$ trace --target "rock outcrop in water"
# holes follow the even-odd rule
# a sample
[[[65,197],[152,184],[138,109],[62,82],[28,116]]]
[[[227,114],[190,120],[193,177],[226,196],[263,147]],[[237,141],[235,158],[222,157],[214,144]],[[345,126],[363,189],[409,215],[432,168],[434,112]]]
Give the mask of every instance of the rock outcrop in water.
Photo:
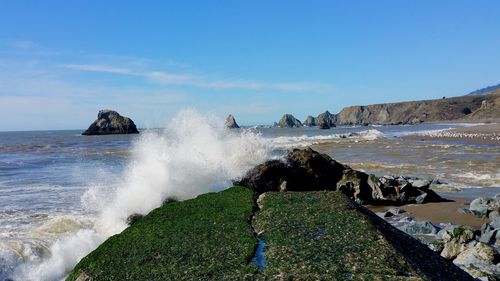
[[[306,119],[303,124],[304,124],[304,126],[310,127],[317,126],[316,119],[315,117],[309,115]]]
[[[278,126],[283,128],[286,127],[290,128],[297,127],[302,127],[302,123],[291,114],[284,114],[278,123]]]
[[[325,154],[321,154],[309,148],[307,149],[295,149],[289,152],[285,160],[271,160],[252,169],[238,184],[250,188],[258,193],[273,191],[279,191],[282,183],[286,181],[286,191],[314,191],[321,190],[340,191],[360,203],[365,204],[387,204],[398,205],[412,203],[441,202],[446,201],[430,189],[431,180],[424,184],[405,177],[384,177],[380,178],[353,169],[334,160]]]
[[[240,128],[235,119],[233,116],[234,115],[229,114],[226,120],[225,126],[228,128],[233,129],[235,129]]]
[[[318,117],[308,116],[304,122],[304,125],[309,127],[318,126],[322,129],[328,129],[336,126],[335,124],[336,120],[336,116],[335,114],[331,114],[329,111],[325,111],[317,116]]]
[[[134,123],[131,119],[127,117],[121,116],[118,112],[110,110],[101,110],[98,114],[97,120],[93,122],[87,130],[82,133],[82,135],[98,135],[121,134],[138,134],[139,132],[136,127]]]

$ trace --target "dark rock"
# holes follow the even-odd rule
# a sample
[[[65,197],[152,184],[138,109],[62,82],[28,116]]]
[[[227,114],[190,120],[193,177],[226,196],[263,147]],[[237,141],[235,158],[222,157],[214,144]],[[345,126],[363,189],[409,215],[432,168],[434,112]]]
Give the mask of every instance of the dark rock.
[[[281,127],[290,127],[288,128],[297,127],[302,127],[302,123],[292,115],[290,114],[287,114],[283,115],[278,124],[280,128]]]
[[[228,128],[233,129],[240,128],[235,119],[231,114],[229,114],[226,120],[225,126]]]
[[[115,111],[109,110],[102,110],[99,111],[97,120],[93,122],[90,126],[82,135],[97,135],[120,134],[138,134],[139,132],[136,127],[134,123],[130,118],[122,116]]]
[[[332,114],[328,111],[324,111],[326,112],[319,114],[316,118],[316,123],[318,126],[322,126],[322,124],[325,128],[328,127],[328,128],[335,127],[336,119],[336,115]]]
[[[422,203],[429,202],[440,202],[444,200],[431,190],[424,191],[414,187],[403,177],[396,180],[380,179],[373,175],[369,175],[363,172],[355,170],[334,160],[325,154],[321,154],[309,148],[304,150],[298,149],[290,151],[284,161],[276,160],[267,161],[251,170],[238,184],[250,188],[258,193],[270,191],[279,191],[282,183],[286,180],[286,191],[338,190],[362,204],[394,204],[415,203],[417,197],[424,194]]]
[[[304,125],[310,127],[317,126],[316,118],[312,116],[309,115],[304,122]]]
[[[384,218],[393,217],[404,213],[406,212],[402,209],[398,208],[392,208],[385,212],[377,212],[376,214],[381,217]]]
[[[330,129],[331,128],[328,124],[324,123],[322,123],[319,125],[319,129]]]
[[[177,202],[178,200],[177,198],[173,197],[168,197],[164,199],[162,203],[162,206],[166,206],[164,205],[172,203],[174,202]]]
[[[131,215],[126,219],[126,221],[127,225],[131,225],[137,222],[143,218],[144,216],[144,215],[136,213],[135,213]]]
[[[413,236],[427,234],[435,234],[438,232],[438,228],[435,226],[429,221],[411,221],[411,222],[404,224],[397,228],[408,234]]]

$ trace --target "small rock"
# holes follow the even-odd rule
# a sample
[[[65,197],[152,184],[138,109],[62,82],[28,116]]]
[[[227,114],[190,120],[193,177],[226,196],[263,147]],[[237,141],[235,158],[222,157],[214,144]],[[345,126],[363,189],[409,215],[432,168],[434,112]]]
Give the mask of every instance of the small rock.
[[[91,281],[94,279],[86,273],[87,272],[82,271],[75,280],[76,281]]]
[[[429,188],[431,183],[432,183],[432,180],[419,179],[415,179],[409,182],[415,187],[420,189],[424,189],[424,190]]]
[[[489,208],[488,204],[489,204],[491,199],[483,197],[481,197],[473,200],[470,204],[469,210],[475,215],[479,217],[486,217],[488,214],[488,208]]]
[[[279,187],[279,191],[282,192],[286,192],[287,190],[287,181],[283,181],[280,185]]]
[[[258,208],[261,209],[263,208],[263,202],[265,197],[265,193],[263,193],[260,195],[259,196],[256,201]]]
[[[427,244],[430,249],[435,252],[441,252],[444,248],[444,244],[440,241],[436,240]]]
[[[229,114],[226,120],[225,125],[227,128],[234,129],[240,128],[235,119],[233,116],[234,115]]]
[[[404,211],[406,210],[404,210],[400,208],[392,208],[387,211],[388,212],[394,215],[398,215],[406,212]]]
[[[429,221],[412,221],[412,222],[405,224],[402,225],[398,228],[402,231],[412,236],[426,234],[435,234],[438,232],[438,228],[437,228]]]
[[[417,196],[415,200],[417,204],[422,204],[424,203],[427,196],[427,193],[424,193],[422,194],[418,196]]]
[[[131,215],[126,219],[127,226],[128,225],[132,225],[140,220],[144,217],[144,215],[136,213],[135,213]]]

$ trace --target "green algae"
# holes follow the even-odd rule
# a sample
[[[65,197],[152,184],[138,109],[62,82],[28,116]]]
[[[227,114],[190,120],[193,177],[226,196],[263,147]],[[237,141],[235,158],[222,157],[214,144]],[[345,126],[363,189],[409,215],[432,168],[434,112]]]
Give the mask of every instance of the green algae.
[[[121,233],[110,238],[78,263],[66,280],[75,280],[82,272],[96,280],[166,280],[238,279],[256,270],[255,266],[249,264],[257,242],[248,221],[254,205],[252,190],[240,187],[233,187],[221,192],[201,195],[194,199],[178,202],[171,202],[153,211]]]

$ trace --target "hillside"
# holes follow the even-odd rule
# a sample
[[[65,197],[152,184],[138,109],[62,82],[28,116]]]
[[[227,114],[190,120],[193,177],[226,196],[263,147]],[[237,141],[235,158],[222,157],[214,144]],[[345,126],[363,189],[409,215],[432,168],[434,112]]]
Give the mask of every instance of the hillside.
[[[500,89],[500,84],[497,85],[491,86],[490,86],[474,91],[468,94],[469,95],[480,95],[489,94],[494,92],[498,92]]]
[[[430,100],[404,102],[394,103],[378,104],[363,106],[354,106],[343,108],[335,117],[337,125],[389,124],[414,124],[423,122],[442,121],[459,120],[480,121],[498,119],[500,118],[500,113],[498,107],[500,95],[500,89],[488,95],[471,95],[449,98]]]

